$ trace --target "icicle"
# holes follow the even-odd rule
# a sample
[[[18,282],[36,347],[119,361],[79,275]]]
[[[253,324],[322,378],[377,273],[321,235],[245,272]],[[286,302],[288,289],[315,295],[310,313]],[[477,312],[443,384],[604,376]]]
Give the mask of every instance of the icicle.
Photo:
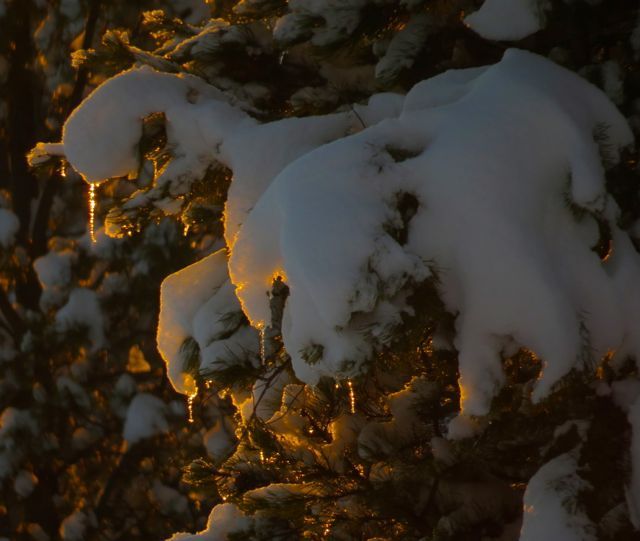
[[[193,411],[194,407],[194,401],[198,394],[198,388],[196,384],[194,391],[190,395],[189,393],[187,401],[188,413],[188,422],[193,424],[194,420],[194,416]]]
[[[264,365],[266,362],[265,339],[266,341],[265,334],[265,326],[263,325],[259,328],[260,344],[260,352],[259,350],[261,362]]]
[[[356,400],[352,382],[351,380],[347,380],[347,383],[349,391],[350,411],[353,414],[355,414],[355,402]]]
[[[91,242],[94,243],[96,242],[95,231],[95,218],[96,198],[96,194],[95,192],[96,186],[94,183],[90,183],[89,186],[89,230]]]

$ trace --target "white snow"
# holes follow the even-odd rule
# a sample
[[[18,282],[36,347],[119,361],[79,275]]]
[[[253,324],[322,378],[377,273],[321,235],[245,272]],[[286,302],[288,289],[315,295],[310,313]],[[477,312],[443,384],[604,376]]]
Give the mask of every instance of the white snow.
[[[4,208],[0,208],[0,247],[6,248],[10,247],[15,241],[15,236],[18,231],[20,223],[16,215],[11,210]]]
[[[123,437],[129,446],[131,446],[144,439],[149,438],[167,431],[170,428],[166,417],[168,413],[167,406],[162,400],[155,396],[147,393],[139,393],[134,397],[129,406],[127,412],[123,430]]]
[[[633,139],[628,124],[602,92],[574,74],[537,55],[510,49],[497,65],[445,73],[416,85],[406,97],[384,94],[350,112],[260,124],[199,79],[133,68],[103,84],[74,112],[65,125],[63,141],[66,158],[90,182],[127,174],[138,167],[136,148],[144,115],[164,111],[174,159],[155,182],[169,185],[174,196],[185,191],[185,178],[198,178],[209,165],[219,161],[234,171],[225,211],[226,248],[173,275],[163,283],[158,343],[175,389],[190,395],[196,383],[185,375],[180,349],[186,338],[193,338],[200,348],[201,370],[216,370],[244,351],[257,360],[257,332],[237,322],[240,308],[257,330],[270,324],[269,292],[273,279],[280,275],[290,288],[283,323],[283,339],[298,378],[313,385],[322,375],[349,377],[364,370],[370,354],[391,341],[403,315],[414,313],[406,301],[416,284],[435,275],[447,309],[457,315],[455,346],[459,352],[463,415],[483,415],[503,381],[501,351],[521,345],[542,358],[544,368],[533,397],[541,400],[559,379],[593,352],[595,361],[610,350],[639,358],[640,331],[634,324],[640,317],[640,260],[627,235],[615,225],[619,209],[606,192],[603,166],[593,132],[604,128],[613,159]],[[595,216],[610,223],[614,252],[603,262],[591,248],[599,241]],[[500,21],[531,23],[538,5],[513,2],[513,16],[501,11]],[[321,5],[307,0],[292,4],[292,14],[321,11]],[[416,215],[402,217],[399,208],[402,197],[415,198]],[[360,2],[352,1],[340,7],[350,13],[344,25],[358,20]],[[498,13],[505,3],[487,1],[475,16]],[[393,232],[405,229],[406,243]],[[314,30],[317,37],[332,25]]]
[[[225,250],[220,250],[166,278],[162,284],[160,293],[161,305],[158,328],[158,348],[168,365],[168,375],[175,389],[179,392],[191,395],[195,390],[195,381],[192,376],[184,372],[184,363],[181,357],[181,348],[185,339],[192,337],[197,341],[201,352],[201,369],[210,368],[219,363],[230,362],[230,356],[241,353],[244,349],[256,355],[259,347],[257,331],[243,325],[236,331],[238,319],[228,316],[241,313],[241,309],[228,280]],[[231,336],[227,336],[231,330]]]
[[[181,533],[174,534],[168,541],[226,541],[228,534],[250,528],[253,522],[252,518],[247,516],[237,507],[233,504],[229,503],[225,503],[214,506],[209,516],[206,528],[202,531],[195,534]]]
[[[464,18],[464,23],[484,38],[494,40],[517,40],[525,38],[543,28],[545,20],[543,10],[546,0],[485,0],[482,6],[476,11]]]
[[[21,458],[24,451],[24,447],[17,444],[14,438],[32,437],[37,435],[38,431],[38,426],[30,412],[26,410],[22,410],[8,406],[0,415],[0,481],[4,481],[16,468]]]
[[[76,510],[65,518],[62,522],[59,529],[60,538],[64,541],[84,541],[88,518],[82,511]]]
[[[289,12],[278,20],[274,29],[274,38],[284,44],[292,43],[307,33],[311,35],[311,43],[317,46],[326,46],[346,39],[358,26],[362,17],[362,11],[368,0],[290,0],[288,4]],[[309,21],[316,21],[315,25],[309,25]],[[322,20],[323,24],[318,24],[318,20]]]
[[[161,73],[148,68],[133,68],[111,79],[99,87],[73,112],[64,125],[62,142],[67,160],[89,182],[98,183],[106,179],[135,173],[139,167],[137,146],[142,133],[142,119],[152,113],[165,112],[168,124],[168,144],[178,158],[173,160],[158,182],[177,179],[196,170],[203,172],[212,161],[212,152],[220,143],[220,131],[229,131],[241,124],[247,115],[227,105],[225,95],[196,77]],[[119,137],[111,137],[116,132]]]
[[[40,283],[43,288],[61,288],[67,286],[71,279],[71,266],[77,256],[72,250],[64,250],[59,252],[48,252],[47,254],[36,259],[33,264]]]
[[[596,541],[595,527],[578,504],[577,499],[579,492],[589,486],[575,473],[578,466],[576,456],[568,453],[559,456],[542,466],[529,482],[524,497],[524,518],[520,537],[520,541]]]
[[[380,59],[376,65],[375,72],[376,79],[384,83],[392,82],[400,73],[404,69],[410,68],[414,63],[416,57],[425,44],[432,21],[428,15],[420,14],[411,18],[405,27],[393,36],[386,49],[384,56]]]
[[[217,462],[222,461],[228,457],[234,449],[236,444],[236,439],[232,429],[229,425],[229,421],[223,416],[219,416],[214,424],[205,433],[203,437],[203,443],[209,456]]]
[[[158,479],[154,479],[152,486],[149,492],[151,500],[154,501],[160,512],[165,515],[174,516],[185,516],[189,511],[188,501],[185,496],[175,489],[162,483]]]
[[[486,413],[490,400],[503,381],[499,352],[511,341],[535,351],[546,363],[533,398],[544,397],[556,381],[577,364],[584,347],[580,325],[587,327],[596,357],[616,349],[640,352],[640,335],[632,322],[637,320],[640,295],[637,278],[640,262],[626,234],[614,225],[618,209],[605,192],[603,168],[591,132],[605,123],[613,153],[633,140],[625,120],[599,90],[572,73],[528,52],[509,50],[502,61],[491,68],[449,72],[419,84],[406,97],[402,114],[304,155],[284,169],[269,186],[242,224],[231,248],[230,275],[243,308],[254,326],[259,328],[269,323],[268,291],[273,277],[280,274],[290,287],[283,327],[284,342],[299,378],[313,384],[322,374],[348,376],[357,372],[376,344],[384,344],[402,312],[409,312],[404,299],[412,284],[429,276],[428,261],[437,271],[444,301],[451,313],[458,313],[456,346],[459,353],[464,411],[475,416]],[[614,253],[605,263],[590,249],[598,241],[596,221],[589,217],[575,220],[564,198],[609,220],[613,233]],[[412,193],[420,205],[409,227],[407,244],[401,247],[385,230],[384,223],[397,224],[400,218],[395,208],[398,193]],[[306,348],[322,345],[322,360],[310,366],[304,359]],[[386,148],[406,150],[418,155],[397,164]]]
[[[601,64],[601,70],[603,82],[603,88],[608,97],[617,105],[621,105],[624,101],[624,78],[623,71],[619,63],[614,60],[609,60]]]
[[[41,307],[45,310],[51,307],[58,306],[66,300],[66,295],[71,282],[72,272],[72,264],[77,260],[77,253],[69,249],[65,249],[58,251],[51,251],[35,260],[33,266],[43,291],[40,301]]]
[[[94,351],[99,349],[104,346],[105,342],[104,327],[105,323],[98,299],[97,294],[92,290],[85,288],[75,288],[71,293],[67,302],[56,314],[55,319],[57,328],[62,332],[75,328],[86,328],[88,331],[88,337],[92,345]]]
[[[13,485],[15,493],[21,498],[27,498],[33,491],[38,482],[37,476],[32,472],[24,470],[20,470],[15,476]]]

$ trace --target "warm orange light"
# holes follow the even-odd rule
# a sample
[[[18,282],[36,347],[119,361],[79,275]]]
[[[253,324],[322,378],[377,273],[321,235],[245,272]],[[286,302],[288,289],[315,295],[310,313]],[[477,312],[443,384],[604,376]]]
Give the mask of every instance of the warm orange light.
[[[274,283],[273,282],[278,280],[279,279],[286,283],[288,281],[287,278],[286,272],[282,269],[277,269],[279,270],[274,271],[271,276],[268,282],[269,287],[270,286]]]

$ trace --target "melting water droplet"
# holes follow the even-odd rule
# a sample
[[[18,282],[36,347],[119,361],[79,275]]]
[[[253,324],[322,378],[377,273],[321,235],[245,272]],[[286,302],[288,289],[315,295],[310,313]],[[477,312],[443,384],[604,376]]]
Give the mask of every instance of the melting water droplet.
[[[89,230],[91,242],[94,243],[96,242],[95,231],[95,220],[96,198],[96,184],[90,182],[89,187]]]

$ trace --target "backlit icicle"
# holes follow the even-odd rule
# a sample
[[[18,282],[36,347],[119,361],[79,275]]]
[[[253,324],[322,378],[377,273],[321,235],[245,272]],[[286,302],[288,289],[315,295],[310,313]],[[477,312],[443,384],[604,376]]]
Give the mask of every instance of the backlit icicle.
[[[350,412],[355,415],[355,405],[356,401],[354,387],[353,389],[353,384],[351,380],[347,380],[347,383],[349,392]]]
[[[89,183],[89,230],[91,242],[94,243],[96,242],[95,231],[95,220],[96,198],[96,184],[92,183]]]
[[[194,401],[198,394],[199,390],[196,384],[194,391],[188,395],[187,401],[188,415],[188,422],[193,424],[194,420],[194,412],[193,414],[194,406]]]

